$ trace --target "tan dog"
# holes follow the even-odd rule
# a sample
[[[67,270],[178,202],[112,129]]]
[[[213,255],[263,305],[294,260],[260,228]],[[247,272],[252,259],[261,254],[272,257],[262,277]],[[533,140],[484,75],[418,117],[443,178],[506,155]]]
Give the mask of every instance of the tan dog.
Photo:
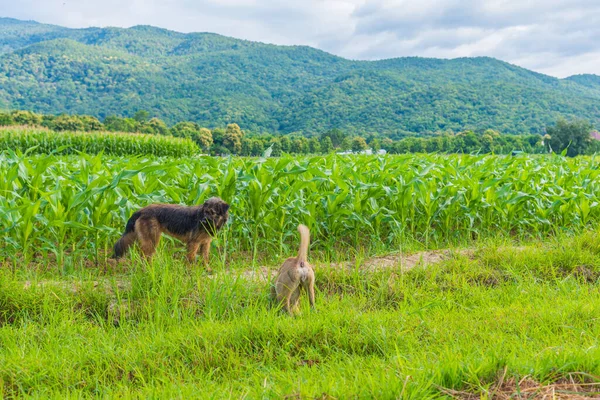
[[[219,198],[215,197],[209,199],[201,205],[188,207],[179,205],[167,204],[153,204],[143,208],[133,214],[127,223],[125,231],[121,238],[115,243],[113,258],[121,258],[136,240],[140,243],[142,251],[147,259],[151,259],[156,250],[161,234],[165,233],[178,239],[185,243],[187,247],[187,258],[190,263],[195,261],[196,254],[200,248],[205,264],[208,270],[209,252],[212,238],[228,220],[228,213],[229,205]]]
[[[301,287],[308,293],[311,307],[315,308],[314,281],[315,281],[314,270],[307,261],[307,254],[310,240],[309,235],[309,229],[303,225],[299,225],[298,229],[301,238],[298,256],[294,258],[288,258],[280,268],[275,279],[274,284],[271,289],[271,297],[275,300],[291,315],[296,313]]]

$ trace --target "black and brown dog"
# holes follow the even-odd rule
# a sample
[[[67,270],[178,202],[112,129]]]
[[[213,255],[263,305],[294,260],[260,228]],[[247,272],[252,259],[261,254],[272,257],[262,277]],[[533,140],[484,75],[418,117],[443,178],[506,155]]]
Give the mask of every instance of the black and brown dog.
[[[132,244],[138,239],[142,251],[148,260],[152,257],[156,250],[161,234],[165,233],[182,241],[187,245],[187,258],[189,262],[194,262],[199,248],[208,270],[209,253],[212,237],[225,225],[229,216],[228,211],[230,206],[220,198],[212,197],[199,206],[185,206],[169,204],[153,204],[143,208],[133,214],[127,223],[125,231],[121,238],[115,243],[113,258],[121,258]]]

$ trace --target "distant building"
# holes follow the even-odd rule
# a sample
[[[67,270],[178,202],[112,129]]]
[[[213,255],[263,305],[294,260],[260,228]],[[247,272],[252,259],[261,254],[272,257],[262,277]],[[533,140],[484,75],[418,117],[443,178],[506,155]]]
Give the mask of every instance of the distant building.
[[[590,134],[591,137],[596,140],[600,140],[600,132],[596,131],[592,131]]]

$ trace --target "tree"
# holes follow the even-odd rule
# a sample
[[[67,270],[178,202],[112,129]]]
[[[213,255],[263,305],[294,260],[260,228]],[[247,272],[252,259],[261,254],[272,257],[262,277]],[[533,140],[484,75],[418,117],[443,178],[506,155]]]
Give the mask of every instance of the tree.
[[[225,130],[222,128],[216,128],[212,131],[213,143],[216,146],[223,146],[223,142],[225,137]]]
[[[486,129],[483,134],[485,135],[486,134],[490,135],[493,139],[497,138],[501,136],[500,133],[492,129]]]
[[[394,148],[394,152],[399,154],[410,153],[410,147],[409,138],[405,138],[396,142]]]
[[[208,151],[213,143],[213,136],[210,130],[206,128],[201,128],[197,123],[186,121],[175,124],[170,130],[171,135],[175,137],[188,138],[192,140],[204,151]]]
[[[42,126],[49,129],[53,129],[54,127],[54,121],[56,117],[57,116],[51,115],[43,115],[42,118],[41,126]]]
[[[144,123],[142,128],[142,132],[147,133],[154,134],[167,135],[169,132],[167,125],[161,120],[157,118],[151,118],[148,122]]]
[[[8,126],[14,124],[13,118],[12,118],[10,114],[6,113],[0,113],[0,126]]]
[[[82,121],[76,116],[64,115],[64,114],[55,118],[52,124],[52,129],[59,131],[84,131],[84,125]]]
[[[342,151],[346,151],[350,150],[352,145],[352,141],[347,137],[345,137],[339,146]],[[335,145],[334,146],[335,148]]]
[[[548,142],[553,152],[560,153],[567,148],[566,156],[573,157],[585,153],[592,142],[590,134],[593,128],[589,122],[584,120],[578,120],[568,121],[562,118],[557,121],[555,125],[546,128],[547,133],[550,137]]]
[[[370,143],[371,148],[372,148],[375,153],[379,151],[381,148],[381,141],[377,138],[373,138]]]
[[[449,150],[450,152],[459,153],[464,153],[465,151],[465,145],[464,140],[462,135],[457,135],[452,137],[451,142],[451,147]]]
[[[330,137],[326,136],[322,138],[320,144],[322,153],[326,154],[330,153],[333,149],[333,145]]]
[[[232,154],[240,154],[242,150],[242,145],[241,141],[243,136],[243,132],[237,124],[233,123],[228,125],[227,126],[223,140],[223,144],[226,148],[230,150]]]
[[[254,140],[252,141],[251,154],[253,156],[261,156],[264,151],[264,148],[262,140]]]
[[[451,134],[445,133],[441,136],[440,151],[444,152],[448,152],[451,150],[452,146],[452,138]]]
[[[79,118],[83,125],[85,131],[99,131],[104,129],[104,125],[96,118],[92,116],[84,115],[80,116],[79,117]]]
[[[206,128],[200,128],[197,132],[192,133],[191,139],[197,143],[200,148],[204,151],[208,151],[213,143],[213,138],[212,134],[210,130]]]
[[[180,122],[171,127],[170,130],[171,135],[175,137],[190,138],[199,132],[200,126],[196,123],[188,121],[183,121],[185,122]]]
[[[321,152],[321,145],[319,141],[316,137],[312,137],[314,138],[309,139],[308,143],[309,147],[309,152],[312,154],[317,154]]]
[[[341,147],[343,142],[346,137],[344,133],[344,132],[337,128],[335,128],[326,132],[322,135],[324,139],[324,137],[329,137],[331,140],[334,148],[338,148]]]
[[[531,147],[533,149],[534,149],[540,146],[540,143],[542,139],[542,136],[537,134],[533,134],[535,135],[528,135],[526,136],[526,140]]]
[[[138,132],[139,123],[132,118],[122,118],[112,115],[106,117],[103,121],[105,129],[109,131],[118,132]]]
[[[366,142],[364,138],[357,136],[352,139],[351,148],[353,152],[358,153],[367,149],[368,147]]]
[[[291,152],[291,148],[292,144],[290,138],[287,136],[282,136],[280,139],[281,148],[282,152],[289,153]]]
[[[592,131],[594,132],[591,132],[592,140],[590,145],[588,149],[588,154],[600,153],[600,140],[597,139],[600,137],[600,133],[596,131]],[[536,146],[536,150],[540,148],[539,142]]]
[[[42,121],[42,117],[39,115],[29,111],[13,111],[11,114],[12,119],[16,124],[21,125],[40,125]]]
[[[376,135],[372,132],[370,132],[366,134],[365,139],[366,143],[372,148],[372,142],[377,139]]]
[[[388,138],[384,138],[381,143],[381,148],[382,148],[388,151],[392,150],[392,148],[394,144],[392,140]]]
[[[487,133],[484,133],[480,141],[481,142],[482,150],[483,153],[492,153],[494,150],[494,140],[493,136]]]
[[[150,116],[149,112],[144,110],[139,110],[134,114],[133,119],[139,123],[142,124],[148,121]]]
[[[276,138],[272,138],[270,142],[270,146],[272,146],[272,149],[271,156],[276,157],[282,156],[281,155],[282,151],[280,139]]]
[[[405,143],[408,149],[408,151],[406,152],[413,153],[419,153],[424,152],[425,148],[424,149],[425,145],[424,142],[420,138],[412,137],[408,137],[400,141]]]
[[[250,156],[252,155],[252,151],[253,139],[251,139],[247,137],[243,137],[241,140],[241,151],[236,154],[243,156]]]
[[[464,152],[468,153],[472,153],[478,151],[480,147],[480,144],[479,139],[476,134],[472,131],[465,131],[467,132],[463,132],[459,135],[457,136],[462,136],[462,137],[464,144]]]
[[[426,139],[425,147],[425,151],[428,153],[438,152],[441,151],[442,145],[442,141],[441,137],[437,136],[438,137],[434,137]]]
[[[290,152],[293,154],[304,154],[308,153],[309,148],[308,143],[308,141],[303,137],[297,137],[291,141],[291,145]]]

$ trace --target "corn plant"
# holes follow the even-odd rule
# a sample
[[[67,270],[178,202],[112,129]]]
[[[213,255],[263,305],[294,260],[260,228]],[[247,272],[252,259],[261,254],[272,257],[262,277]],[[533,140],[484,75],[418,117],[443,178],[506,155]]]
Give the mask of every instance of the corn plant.
[[[199,149],[195,143],[189,139],[176,138],[167,136],[127,133],[103,132],[56,132],[37,128],[9,127],[0,128],[0,151],[9,150],[40,154],[76,154],[80,153],[95,154],[101,153],[120,156],[144,154],[149,155],[178,157],[183,156],[190,156],[199,153]]]
[[[104,154],[52,155],[30,155],[6,150],[0,156],[0,227],[4,242],[0,249],[5,258],[19,253],[28,256],[37,251],[53,252],[58,260],[77,252],[98,257],[110,248],[123,229],[127,219],[137,208],[156,202],[199,204],[212,195],[219,196],[231,204],[231,221],[224,233],[228,252],[247,251],[255,258],[260,252],[277,256],[294,252],[297,245],[296,225],[301,222],[310,226],[314,249],[329,251],[338,247],[397,246],[409,239],[431,246],[479,237],[502,235],[546,235],[565,230],[576,230],[597,222],[600,215],[599,201],[600,193],[598,162],[595,157],[565,158],[558,156],[498,156],[440,155],[285,157],[271,159],[137,156],[119,157]]]

